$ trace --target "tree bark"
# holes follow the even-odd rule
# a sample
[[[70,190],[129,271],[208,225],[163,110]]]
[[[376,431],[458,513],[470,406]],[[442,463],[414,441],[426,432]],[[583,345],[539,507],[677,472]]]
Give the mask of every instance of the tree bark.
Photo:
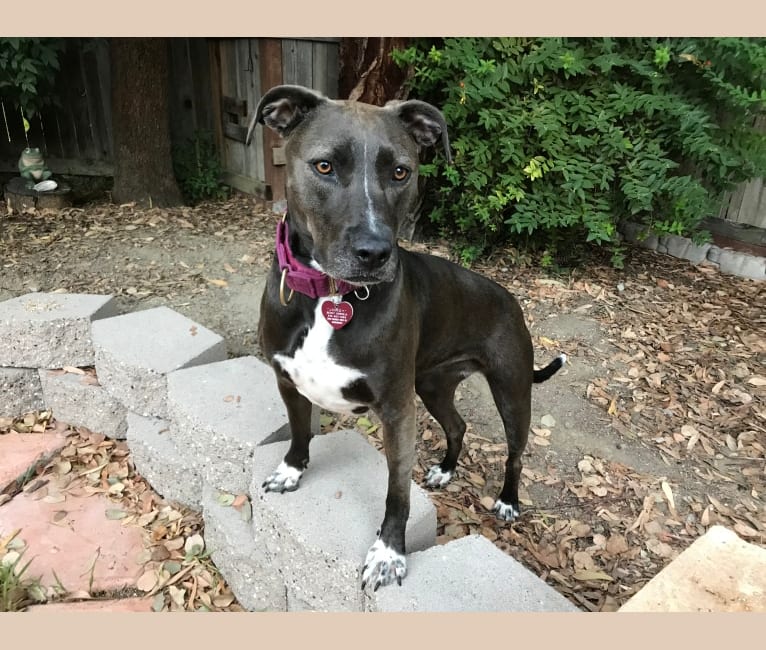
[[[183,204],[182,197],[173,171],[169,122],[169,64],[168,45],[165,38],[110,38],[112,110],[114,149],[114,184],[112,194],[113,201],[120,203],[135,202],[140,205],[166,207]]]
[[[406,99],[407,91],[405,85],[410,73],[408,69],[398,67],[390,56],[393,49],[403,49],[407,46],[409,39],[400,37],[373,37],[369,38],[341,38],[339,52],[339,97],[381,106],[392,99]]]

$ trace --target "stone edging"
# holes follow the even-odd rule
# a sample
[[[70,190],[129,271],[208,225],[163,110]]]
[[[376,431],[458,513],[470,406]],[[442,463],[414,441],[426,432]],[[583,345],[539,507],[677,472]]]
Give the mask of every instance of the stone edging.
[[[207,549],[242,606],[253,611],[578,611],[567,599],[485,538],[472,536],[436,546],[436,511],[426,491],[412,483],[412,504],[408,528],[408,576],[402,587],[387,587],[374,594],[360,590],[361,565],[383,513],[386,482],[385,458],[355,430],[317,436],[312,444],[312,465],[301,480],[300,490],[282,495],[263,492],[261,480],[279,462],[287,448],[287,419],[271,368],[254,357],[226,358],[224,339],[165,306],[117,316],[113,296],[35,293],[0,302],[0,416],[18,416],[25,410],[48,410],[65,415],[67,423],[128,441],[136,469],[164,497],[202,511]],[[95,365],[98,380],[56,368]],[[235,493],[249,497],[248,509],[236,510],[229,506]],[[318,434],[318,411],[312,425]]]
[[[766,280],[766,258],[720,247],[710,243],[696,244],[688,238],[675,235],[660,236],[649,234],[645,226],[631,222],[623,222],[620,227],[621,232],[626,240],[643,248],[666,254],[689,261],[696,265],[704,263],[713,265],[724,273],[757,280]]]

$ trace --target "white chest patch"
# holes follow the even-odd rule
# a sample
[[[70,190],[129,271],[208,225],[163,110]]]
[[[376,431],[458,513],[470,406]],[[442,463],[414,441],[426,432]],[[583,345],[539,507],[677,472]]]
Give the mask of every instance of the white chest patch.
[[[292,357],[276,353],[273,358],[290,377],[299,392],[314,403],[329,411],[338,412],[350,412],[361,404],[345,400],[341,391],[357,379],[363,378],[364,374],[357,369],[337,364],[328,351],[329,342],[334,330],[321,313],[321,305],[331,298],[320,298],[315,309],[314,322],[306,336],[301,347],[297,349]]]

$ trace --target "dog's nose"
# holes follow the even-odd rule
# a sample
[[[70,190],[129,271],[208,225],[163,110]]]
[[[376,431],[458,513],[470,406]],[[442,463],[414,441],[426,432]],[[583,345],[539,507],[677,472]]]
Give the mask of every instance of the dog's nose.
[[[356,243],[354,253],[360,262],[369,269],[375,269],[384,265],[391,255],[392,251],[392,244],[388,239],[368,237]]]

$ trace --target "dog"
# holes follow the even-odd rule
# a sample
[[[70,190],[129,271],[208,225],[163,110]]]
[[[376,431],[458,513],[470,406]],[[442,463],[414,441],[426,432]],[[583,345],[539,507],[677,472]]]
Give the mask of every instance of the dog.
[[[312,403],[334,412],[364,413],[370,408],[381,420],[388,474],[384,519],[364,562],[361,587],[400,584],[406,574],[405,529],[410,507],[410,485],[416,454],[416,393],[447,435],[447,451],[441,463],[430,468],[424,481],[431,489],[445,486],[454,474],[467,426],[453,405],[456,386],[473,372],[484,373],[504,425],[508,448],[504,485],[493,508],[498,519],[511,521],[519,515],[518,485],[530,422],[531,386],[552,376],[567,360],[563,354],[541,370],[534,370],[532,342],[519,304],[507,290],[486,278],[442,258],[406,251],[397,245],[398,228],[412,212],[418,193],[419,152],[440,142],[448,162],[452,162],[446,122],[438,108],[419,100],[395,101],[381,107],[350,101],[332,100],[308,88],[282,84],[264,94],[248,127],[247,143],[258,123],[276,131],[285,141],[287,210],[277,229],[276,254],[263,292],[258,334],[261,349],[274,370],[291,429],[291,444],[282,462],[263,483],[265,491],[295,491],[308,464]]]

